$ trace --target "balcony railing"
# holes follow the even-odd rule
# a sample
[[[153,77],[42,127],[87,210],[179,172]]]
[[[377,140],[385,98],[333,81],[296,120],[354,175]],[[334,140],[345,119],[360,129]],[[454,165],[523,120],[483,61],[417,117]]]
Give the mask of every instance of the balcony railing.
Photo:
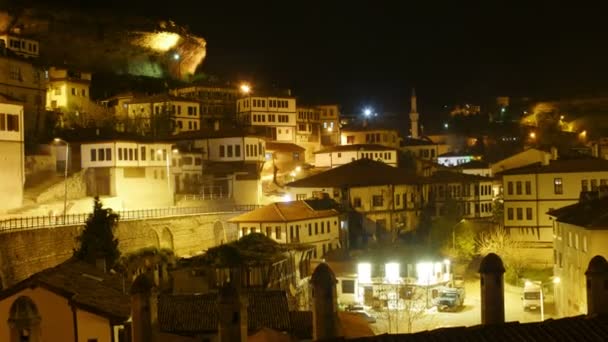
[[[211,214],[221,212],[247,212],[259,208],[259,205],[219,205],[208,205],[204,207],[175,207],[148,209],[116,211],[120,221],[128,221],[170,217]],[[86,223],[89,213],[82,213],[80,214],[75,214],[52,216],[39,216],[19,217],[2,220],[0,220],[0,233],[22,230],[45,228],[51,228],[61,226],[82,225]]]

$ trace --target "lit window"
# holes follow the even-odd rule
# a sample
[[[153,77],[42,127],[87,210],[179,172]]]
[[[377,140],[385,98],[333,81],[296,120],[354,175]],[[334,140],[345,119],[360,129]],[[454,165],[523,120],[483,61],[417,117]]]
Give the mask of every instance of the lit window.
[[[563,194],[563,187],[562,178],[554,178],[554,193],[557,194]]]

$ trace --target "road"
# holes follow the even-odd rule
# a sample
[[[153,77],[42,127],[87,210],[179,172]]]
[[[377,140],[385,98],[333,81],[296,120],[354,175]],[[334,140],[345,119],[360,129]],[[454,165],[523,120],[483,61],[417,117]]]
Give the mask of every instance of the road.
[[[439,312],[434,308],[429,309],[418,319],[412,323],[412,332],[422,331],[444,327],[471,326],[477,325],[481,323],[481,318],[480,309],[481,309],[479,280],[465,282],[466,293],[465,306],[461,311],[455,312]],[[521,296],[524,289],[505,284],[505,315],[506,321],[532,322],[541,320],[540,311],[531,311],[525,312],[522,307]],[[377,318],[377,322],[371,325],[376,334],[391,332],[392,333],[403,333],[407,332],[407,323],[405,317],[400,317],[397,325],[395,313],[391,316],[390,329],[386,313],[382,313],[370,311],[370,313]],[[545,319],[554,318],[554,309],[552,296],[547,295],[545,299]],[[400,316],[406,316],[404,313]]]

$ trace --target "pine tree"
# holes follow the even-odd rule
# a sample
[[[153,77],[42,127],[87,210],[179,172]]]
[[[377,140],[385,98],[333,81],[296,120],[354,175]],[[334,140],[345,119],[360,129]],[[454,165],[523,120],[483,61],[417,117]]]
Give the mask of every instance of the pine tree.
[[[111,208],[103,208],[102,203],[97,196],[94,200],[93,211],[87,219],[84,230],[78,239],[82,245],[75,252],[75,256],[79,259],[94,264],[99,257],[104,259],[108,268],[112,267],[116,262],[120,255],[118,248],[118,241],[114,236],[113,231],[118,221],[119,215],[113,212]]]

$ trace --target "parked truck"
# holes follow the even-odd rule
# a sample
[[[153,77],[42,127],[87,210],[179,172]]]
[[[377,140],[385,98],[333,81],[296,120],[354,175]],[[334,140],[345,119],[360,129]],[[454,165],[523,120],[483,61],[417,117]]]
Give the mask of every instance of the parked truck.
[[[439,290],[438,295],[435,300],[435,302],[438,311],[456,311],[460,309],[464,306],[465,292],[464,287],[444,287]]]

